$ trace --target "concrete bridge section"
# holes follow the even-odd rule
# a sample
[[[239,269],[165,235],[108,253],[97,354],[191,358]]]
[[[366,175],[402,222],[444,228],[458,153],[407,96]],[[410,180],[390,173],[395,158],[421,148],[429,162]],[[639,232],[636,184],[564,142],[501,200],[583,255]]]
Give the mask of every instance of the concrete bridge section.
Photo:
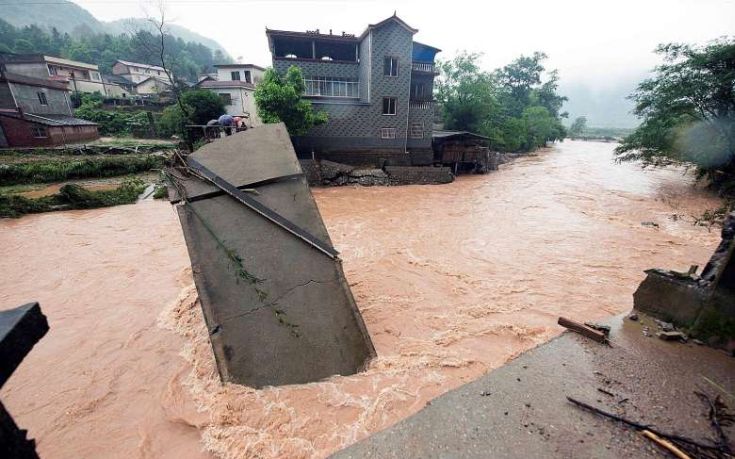
[[[186,167],[170,168],[172,201],[176,203],[192,264],[193,273],[218,367],[222,380],[256,387],[313,382],[336,374],[347,375],[359,372],[376,353],[344,276],[342,267],[301,170],[285,127],[279,124],[254,128],[207,144],[186,158]]]
[[[709,408],[695,392],[699,391],[713,398],[719,395],[732,407],[728,394],[735,392],[735,359],[710,347],[664,341],[643,334],[644,327],[655,327],[653,320],[641,314],[641,319],[636,322],[617,317],[609,321],[611,346],[598,343],[573,333],[568,333],[525,353],[508,364],[430,402],[418,413],[334,455],[336,459],[378,458],[382,459],[525,458],[661,458],[668,453],[634,429],[579,408],[566,399],[571,397],[605,411],[640,423],[655,426],[659,431],[686,436],[707,445],[713,445],[717,438],[708,419]],[[724,427],[726,435],[735,440],[735,425]]]
[[[707,341],[712,344],[735,352],[735,211],[724,220],[721,242],[700,275],[693,272],[683,273],[669,270],[653,269],[646,271],[647,276],[634,294],[634,308],[686,329],[690,335]]]

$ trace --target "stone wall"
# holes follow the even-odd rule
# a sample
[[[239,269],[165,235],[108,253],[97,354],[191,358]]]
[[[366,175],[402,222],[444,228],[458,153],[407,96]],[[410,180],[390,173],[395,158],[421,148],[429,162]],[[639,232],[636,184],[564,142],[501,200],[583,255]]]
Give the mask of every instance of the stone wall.
[[[313,186],[337,186],[354,184],[367,186],[380,185],[436,184],[450,183],[455,179],[448,167],[422,167],[400,166],[387,166],[383,168],[361,168],[326,160],[317,161],[307,160],[300,160],[301,166],[309,184]]]

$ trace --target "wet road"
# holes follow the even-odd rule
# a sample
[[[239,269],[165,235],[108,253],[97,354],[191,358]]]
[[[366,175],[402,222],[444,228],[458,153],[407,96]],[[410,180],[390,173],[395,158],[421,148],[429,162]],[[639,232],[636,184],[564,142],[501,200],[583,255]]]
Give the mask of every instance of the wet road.
[[[568,141],[536,156],[522,158],[487,176],[463,176],[451,185],[378,188],[343,187],[313,191],[334,242],[342,255],[347,277],[379,354],[366,373],[317,383],[259,390],[219,383],[193,288],[180,229],[170,206],[157,202],[88,211],[75,211],[0,221],[0,245],[3,249],[0,304],[8,307],[38,298],[52,327],[0,394],[21,425],[30,429],[44,457],[192,457],[203,446],[221,457],[322,457],[415,413],[431,399],[498,366],[561,332],[555,322],[560,313],[581,320],[597,320],[632,308],[632,293],[648,267],[660,266],[685,271],[690,264],[704,264],[719,240],[718,231],[692,225],[692,216],[719,205],[715,198],[690,186],[690,179],[677,170],[642,170],[633,165],[612,163],[613,144]]]

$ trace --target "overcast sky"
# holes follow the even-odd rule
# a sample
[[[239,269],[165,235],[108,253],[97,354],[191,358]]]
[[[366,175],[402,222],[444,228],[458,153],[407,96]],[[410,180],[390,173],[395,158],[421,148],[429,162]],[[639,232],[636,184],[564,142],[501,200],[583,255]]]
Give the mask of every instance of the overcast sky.
[[[174,22],[219,41],[233,57],[241,56],[244,62],[266,65],[270,63],[264,27],[301,31],[318,28],[325,31],[360,33],[368,23],[378,22],[394,12],[419,31],[415,39],[443,49],[440,57],[447,58],[464,49],[484,53],[484,66],[490,69],[503,65],[522,53],[528,54],[541,49],[550,56],[549,67],[559,68],[561,79],[605,85],[620,79],[639,75],[657,63],[652,52],[657,43],[673,41],[701,42],[725,35],[735,34],[735,0],[620,0],[603,2],[591,0],[507,0],[502,2],[457,0],[446,1],[418,0],[219,0],[165,0],[167,11]],[[148,0],[73,0],[103,21],[145,15],[144,10],[155,3]]]
[[[653,51],[657,44],[672,41],[701,43],[725,35],[735,35],[735,0],[618,0],[601,2],[592,0],[518,0],[490,1],[448,0],[319,0],[164,0],[168,16],[173,22],[216,40],[235,58],[242,57],[241,62],[267,66],[271,63],[264,30],[268,28],[302,31],[318,28],[322,31],[361,33],[369,23],[375,23],[391,15],[394,11],[412,27],[419,29],[416,40],[441,48],[440,58],[451,58],[461,50],[484,53],[483,66],[489,70],[502,66],[518,56],[540,50],[550,55],[546,67],[559,69],[563,89],[601,95],[605,93],[626,94],[658,61]],[[133,16],[145,16],[145,11],[155,11],[155,0],[73,0],[101,20],[110,20]]]

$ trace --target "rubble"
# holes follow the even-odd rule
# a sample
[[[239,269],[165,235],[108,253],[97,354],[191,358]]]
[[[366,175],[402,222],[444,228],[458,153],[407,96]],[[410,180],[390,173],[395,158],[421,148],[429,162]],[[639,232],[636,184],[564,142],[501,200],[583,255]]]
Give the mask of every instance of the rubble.
[[[300,163],[310,185],[317,186],[337,186],[352,185],[375,186],[390,186],[414,184],[441,184],[450,183],[455,179],[449,167],[420,166],[386,166],[382,169],[371,167],[362,168],[326,160],[313,161],[309,160],[301,160]]]
[[[697,265],[692,265],[686,273],[660,269],[650,269],[646,271],[647,276],[634,293],[634,309],[651,315],[659,320],[658,325],[666,332],[673,331],[675,327],[683,328],[693,337],[719,347],[735,347],[735,256],[735,211],[724,220],[721,236],[721,242],[700,275],[696,275]]]

